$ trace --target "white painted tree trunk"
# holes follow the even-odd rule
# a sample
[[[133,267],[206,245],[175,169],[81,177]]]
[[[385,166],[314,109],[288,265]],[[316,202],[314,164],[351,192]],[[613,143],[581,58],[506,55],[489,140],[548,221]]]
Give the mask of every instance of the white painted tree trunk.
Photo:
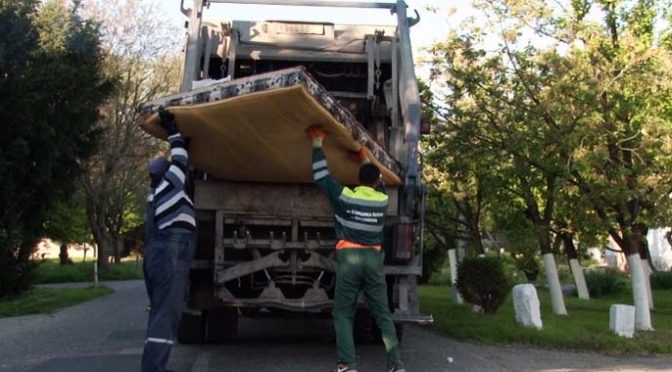
[[[633,297],[636,309],[635,314],[635,330],[653,330],[651,322],[647,291],[644,276],[644,271],[642,267],[642,261],[638,253],[633,253],[635,254],[628,255],[627,258],[632,284]]]
[[[654,310],[654,305],[652,292],[651,287],[650,276],[652,272],[651,268],[649,264],[648,260],[642,258],[641,263],[643,270],[645,284],[647,292],[648,302],[649,300],[649,306],[650,310]]]
[[[573,275],[574,281],[576,286],[579,299],[590,299],[590,297],[585,278],[583,269],[579,262],[577,258],[573,258],[569,260],[570,267]]]
[[[549,288],[553,313],[557,315],[567,315],[565,305],[556,265],[554,257],[552,253],[547,253],[543,255],[543,259],[546,273],[547,281]]]
[[[457,267],[458,265],[456,251],[455,249],[449,249],[448,252],[451,279],[451,283],[453,291],[453,298],[455,303],[462,304],[463,300],[458,290],[456,285],[457,279]]]

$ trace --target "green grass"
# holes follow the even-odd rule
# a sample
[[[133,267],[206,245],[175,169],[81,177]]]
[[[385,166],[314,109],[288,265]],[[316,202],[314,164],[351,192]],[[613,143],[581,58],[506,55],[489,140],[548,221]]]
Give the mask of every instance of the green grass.
[[[57,260],[46,260],[39,265],[36,271],[36,279],[35,283],[41,284],[54,283],[89,282],[93,282],[94,261],[84,263],[78,262],[71,265],[60,265]],[[104,281],[143,279],[142,267],[141,263],[136,266],[136,261],[129,261],[116,264],[110,264],[107,270],[99,271],[99,280]]]
[[[80,289],[82,288],[40,288],[30,290],[14,298],[0,300],[0,317],[8,317],[47,313],[51,313],[59,309],[77,304],[112,293],[114,291],[104,286]]]
[[[458,305],[452,302],[450,287],[445,285],[428,285],[420,288],[419,292],[422,312],[433,314],[435,320],[434,327],[458,339],[471,340],[489,344],[523,344],[544,347],[599,351],[608,353],[661,354],[672,354],[672,290],[654,290],[654,301],[656,308],[651,314],[653,326],[656,330],[652,332],[638,332],[633,339],[619,337],[609,331],[609,307],[613,304],[632,304],[632,296],[630,292],[587,301],[565,296],[565,302],[569,316],[557,316],[552,314],[549,297],[546,291],[539,291],[543,325],[543,329],[539,330],[518,326],[515,321],[511,295],[497,313],[492,315],[472,313],[470,305]]]

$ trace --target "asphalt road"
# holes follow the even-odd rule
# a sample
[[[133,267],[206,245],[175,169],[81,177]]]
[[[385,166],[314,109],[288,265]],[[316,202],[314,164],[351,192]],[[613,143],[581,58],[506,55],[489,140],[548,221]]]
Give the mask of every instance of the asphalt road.
[[[146,298],[142,281],[107,283],[115,290],[114,294],[52,314],[0,319],[0,372],[137,372],[144,338]],[[235,345],[220,345],[178,346],[174,348],[169,367],[178,372],[206,372],[249,371],[262,372],[285,371],[330,371],[335,361],[334,335],[329,320],[273,319],[245,319],[240,323],[240,339]],[[424,328],[406,327],[402,348],[402,357],[409,371],[435,372],[458,371],[672,371],[672,358],[656,357],[612,357],[591,353],[562,352],[519,347],[491,347],[456,341]],[[384,371],[384,354],[382,345],[358,346],[358,368],[360,372]]]

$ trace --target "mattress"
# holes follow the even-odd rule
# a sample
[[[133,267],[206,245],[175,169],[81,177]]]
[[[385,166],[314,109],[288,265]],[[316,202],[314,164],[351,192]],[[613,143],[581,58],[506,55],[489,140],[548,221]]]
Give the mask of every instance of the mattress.
[[[143,104],[139,109],[143,119],[140,124],[145,131],[158,138],[165,138],[165,133],[159,125],[158,112],[160,108],[168,108],[175,115],[179,131],[189,139],[189,160],[192,165],[219,179],[235,181],[291,183],[312,183],[311,141],[306,136],[305,129],[312,125],[320,125],[329,133],[323,144],[331,175],[340,182],[347,185],[356,185],[360,163],[352,160],[350,154],[364,146],[372,162],[380,168],[386,185],[395,186],[401,184],[399,164],[365,129],[348,110],[343,107],[301,67],[297,67],[216,84]]]

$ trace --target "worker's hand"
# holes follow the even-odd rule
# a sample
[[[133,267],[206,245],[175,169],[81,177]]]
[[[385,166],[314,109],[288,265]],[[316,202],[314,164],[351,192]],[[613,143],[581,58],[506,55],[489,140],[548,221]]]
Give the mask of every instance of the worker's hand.
[[[167,132],[168,136],[178,133],[177,125],[174,114],[170,113],[168,110],[161,108],[159,111],[160,122],[160,126]]]
[[[360,145],[360,149],[356,152],[352,151],[349,154],[350,159],[354,161],[355,162],[363,164],[368,163],[370,163],[370,160],[368,156],[368,152],[364,145]]]
[[[306,133],[308,137],[312,139],[313,145],[314,148],[318,148],[322,147],[322,143],[325,138],[326,138],[327,134],[327,132],[322,129],[322,127],[316,125],[309,127],[306,129]]]

